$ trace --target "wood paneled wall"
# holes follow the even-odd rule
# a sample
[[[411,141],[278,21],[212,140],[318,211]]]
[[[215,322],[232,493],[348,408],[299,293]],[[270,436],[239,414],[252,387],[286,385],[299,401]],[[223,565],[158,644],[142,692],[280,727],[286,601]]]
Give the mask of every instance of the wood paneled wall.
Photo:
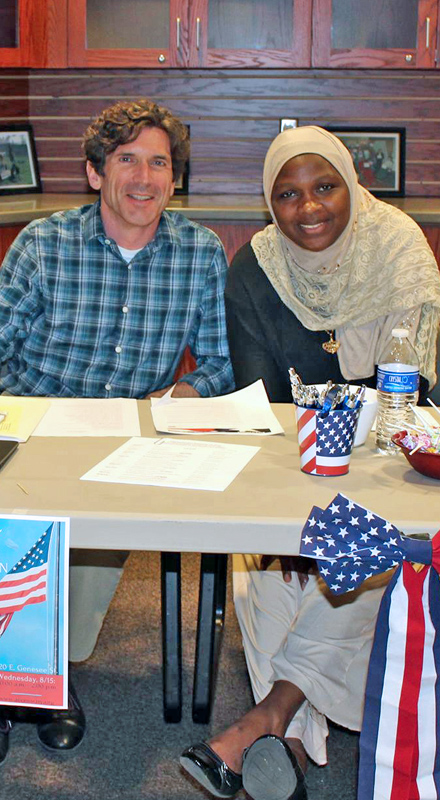
[[[191,126],[192,147],[190,189],[192,193],[236,194],[241,193],[257,194],[261,192],[262,162],[269,143],[278,132],[280,117],[297,117],[300,125],[309,124],[348,126],[374,126],[405,127],[407,132],[406,195],[440,196],[440,71],[282,70],[181,71],[177,70],[74,70],[13,72],[2,70],[0,74],[0,125],[27,119],[33,124],[44,192],[78,192],[86,189],[80,146],[81,134],[92,117],[106,106],[121,98],[148,96],[169,107]]]

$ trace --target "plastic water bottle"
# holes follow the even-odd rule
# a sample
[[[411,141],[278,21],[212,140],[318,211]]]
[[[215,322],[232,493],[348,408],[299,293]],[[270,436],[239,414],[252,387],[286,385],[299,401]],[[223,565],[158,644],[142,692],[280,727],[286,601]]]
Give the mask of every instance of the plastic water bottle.
[[[419,368],[417,355],[408,338],[408,330],[401,328],[392,329],[392,339],[379,358],[377,377],[377,389],[378,409],[376,425],[376,443],[380,452],[390,454],[397,454],[400,450],[391,440],[392,435],[398,431],[406,429],[407,425],[414,423],[414,415],[409,404],[416,405],[418,397],[419,377]]]

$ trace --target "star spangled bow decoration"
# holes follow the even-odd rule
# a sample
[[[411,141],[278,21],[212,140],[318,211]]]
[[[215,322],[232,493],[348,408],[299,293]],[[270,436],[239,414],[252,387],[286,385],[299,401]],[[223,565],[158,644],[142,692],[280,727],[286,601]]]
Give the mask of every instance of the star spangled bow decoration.
[[[314,506],[302,530],[300,554],[317,560],[320,574],[334,594],[340,594],[356,589],[365,580],[375,574],[386,571],[401,564],[403,560],[426,564],[431,564],[440,571],[440,552],[433,553],[432,541],[416,540],[403,536],[393,524],[339,493],[324,510]]]
[[[300,553],[317,559],[320,573],[333,592],[339,594],[353,590],[369,577],[392,567],[398,567],[384,592],[379,609],[367,676],[364,716],[360,741],[358,800],[439,800],[440,791],[440,530],[431,541],[404,537],[391,523],[339,493],[326,509],[313,508],[303,529]]]

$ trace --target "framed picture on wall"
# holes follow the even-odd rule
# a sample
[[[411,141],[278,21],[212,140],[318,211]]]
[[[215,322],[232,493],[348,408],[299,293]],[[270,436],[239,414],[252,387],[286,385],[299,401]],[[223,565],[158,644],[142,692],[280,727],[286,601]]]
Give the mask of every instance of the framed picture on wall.
[[[178,181],[176,181],[174,195],[187,195],[189,186],[189,159],[182,174]],[[191,126],[187,125],[188,135],[190,135],[190,127]]]
[[[334,133],[345,145],[350,150],[360,184],[376,196],[404,196],[405,190],[405,128],[347,128],[329,127],[328,130]]]
[[[298,120],[294,118],[284,118],[280,119],[280,132],[298,127]]]
[[[0,126],[0,195],[22,193],[41,192],[41,185],[33,133],[30,125],[18,125]]]

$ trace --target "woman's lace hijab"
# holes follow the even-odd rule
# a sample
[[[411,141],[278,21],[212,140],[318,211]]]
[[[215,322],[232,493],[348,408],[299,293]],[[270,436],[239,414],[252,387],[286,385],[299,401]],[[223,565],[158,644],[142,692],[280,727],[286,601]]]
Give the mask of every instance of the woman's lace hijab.
[[[342,373],[348,381],[372,376],[378,356],[391,334],[391,328],[404,323],[412,330],[412,337],[418,353],[422,372],[433,383],[435,379],[435,349],[440,307],[440,277],[434,257],[420,229],[410,218],[394,207],[375,198],[358,183],[351,155],[339,139],[329,132],[313,125],[282,132],[271,144],[265,160],[263,178],[264,195],[275,223],[252,237],[251,245],[259,264],[283,302],[309,330],[334,330],[341,345],[337,354]],[[296,156],[311,153],[325,158],[341,175],[348,187],[350,199],[350,215],[346,228],[331,246],[320,252],[313,252],[299,246],[281,232],[273,211],[271,197],[275,180],[285,163]]]

